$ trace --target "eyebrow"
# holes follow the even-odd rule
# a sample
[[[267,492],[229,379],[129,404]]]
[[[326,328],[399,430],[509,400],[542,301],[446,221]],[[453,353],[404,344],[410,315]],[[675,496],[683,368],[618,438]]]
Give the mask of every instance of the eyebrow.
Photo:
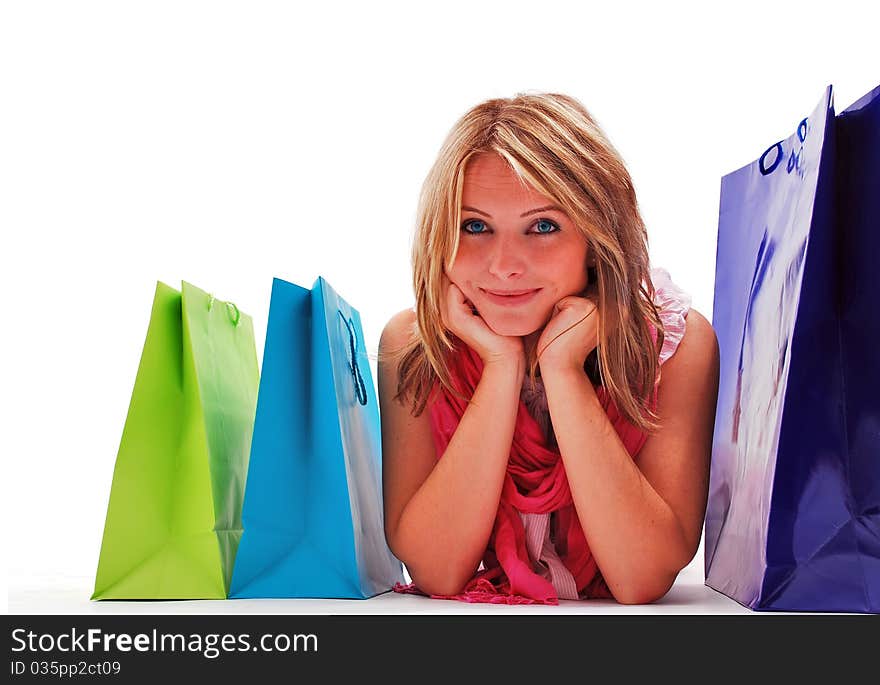
[[[537,213],[549,211],[556,211],[561,213],[565,213],[563,209],[555,205],[548,205],[529,210],[520,215],[521,218]],[[461,209],[481,214],[489,218],[493,218],[491,215],[483,211],[473,207],[463,205]]]

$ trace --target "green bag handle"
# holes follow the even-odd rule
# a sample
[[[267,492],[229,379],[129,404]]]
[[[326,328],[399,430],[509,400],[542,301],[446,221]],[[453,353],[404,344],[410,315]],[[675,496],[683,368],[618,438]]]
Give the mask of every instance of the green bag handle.
[[[240,321],[240,312],[237,306],[231,302],[225,302],[227,313],[233,325],[237,327]],[[208,311],[212,310],[215,299],[216,298],[211,294],[208,306]]]

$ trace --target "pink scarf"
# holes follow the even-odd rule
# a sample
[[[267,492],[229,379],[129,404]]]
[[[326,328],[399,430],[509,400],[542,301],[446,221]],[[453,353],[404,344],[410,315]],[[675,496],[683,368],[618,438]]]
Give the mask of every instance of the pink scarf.
[[[541,429],[524,404],[519,402],[513,439],[498,510],[483,561],[484,568],[471,579],[460,594],[431,597],[474,602],[517,604],[558,604],[557,594],[551,582],[532,571],[522,520],[518,513],[556,513],[553,536],[559,557],[574,577],[579,594],[582,598],[613,598],[593,558],[576,513],[560,453],[549,446]],[[467,405],[443,389],[428,406],[436,455],[443,454],[455,431]],[[461,341],[457,341],[457,353],[450,359],[453,384],[466,397],[471,398],[481,376],[483,364],[478,355]],[[597,396],[629,454],[634,458],[648,437],[620,414],[602,386],[596,389]],[[414,584],[404,586],[398,583],[393,590],[424,595]],[[656,402],[656,387],[652,401]]]

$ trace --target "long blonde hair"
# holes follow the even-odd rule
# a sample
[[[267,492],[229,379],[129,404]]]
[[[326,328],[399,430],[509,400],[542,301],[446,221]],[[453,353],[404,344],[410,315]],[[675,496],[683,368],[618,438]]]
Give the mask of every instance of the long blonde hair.
[[[452,383],[447,356],[455,347],[441,320],[441,282],[445,267],[452,265],[458,249],[462,191],[466,164],[473,155],[490,151],[504,157],[516,175],[562,207],[587,240],[596,267],[588,269],[589,282],[597,293],[599,346],[586,358],[584,367],[594,384],[601,383],[621,413],[633,424],[646,431],[656,430],[659,421],[649,402],[659,375],[658,352],[663,342],[663,327],[653,301],[654,292],[649,275],[647,233],[639,212],[632,181],[622,159],[583,105],[572,97],[552,92],[486,100],[465,113],[451,129],[421,189],[412,254],[416,323],[405,346],[384,355],[399,360],[397,401],[412,395],[412,413],[419,416],[433,391],[441,386],[461,397]],[[529,359],[529,376],[533,383],[538,358]],[[659,335],[655,344],[648,326],[653,325]]]

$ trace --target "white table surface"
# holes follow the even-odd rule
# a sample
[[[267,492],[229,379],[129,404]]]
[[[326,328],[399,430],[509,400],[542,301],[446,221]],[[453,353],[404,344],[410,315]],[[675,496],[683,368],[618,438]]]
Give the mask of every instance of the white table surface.
[[[86,576],[70,576],[34,573],[27,576],[12,576],[8,578],[8,610],[10,614],[497,614],[745,614],[757,616],[771,616],[770,612],[754,612],[712,589],[704,584],[702,547],[694,560],[680,574],[673,588],[660,601],[646,605],[622,605],[610,600],[560,601],[559,606],[474,604],[447,600],[436,600],[420,596],[390,592],[366,600],[280,599],[156,601],[90,601],[94,578]]]

